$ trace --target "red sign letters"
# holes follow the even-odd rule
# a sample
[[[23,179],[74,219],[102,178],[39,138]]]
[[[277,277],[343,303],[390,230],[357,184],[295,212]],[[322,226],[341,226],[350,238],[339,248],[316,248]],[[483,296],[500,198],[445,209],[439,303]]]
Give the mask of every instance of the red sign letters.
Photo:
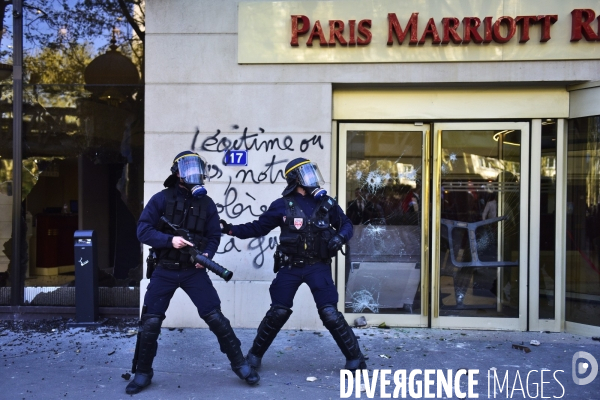
[[[404,27],[395,13],[388,13],[387,20],[388,31],[387,46],[402,45],[406,40],[409,45],[424,45],[429,41],[434,45],[445,45],[450,43],[464,45],[496,42],[500,44],[507,43],[516,36],[520,44],[530,41],[530,28],[535,25],[541,26],[539,42],[548,42],[551,38],[551,26],[558,21],[558,15],[503,16],[496,18],[488,16],[481,19],[477,17],[464,17],[461,22],[457,17],[446,17],[436,23],[435,18],[429,18],[425,24],[423,30],[419,30],[419,13],[413,12]],[[347,25],[341,20],[329,20],[325,28],[318,19],[313,25],[306,15],[291,15],[291,46],[299,46],[301,37],[307,47],[313,46],[313,41],[318,40],[320,46],[365,46],[370,44],[373,36],[371,31],[372,19],[349,20]],[[596,18],[596,13],[590,9],[576,9],[571,12],[571,43],[584,39],[588,41],[600,41],[600,17]]]

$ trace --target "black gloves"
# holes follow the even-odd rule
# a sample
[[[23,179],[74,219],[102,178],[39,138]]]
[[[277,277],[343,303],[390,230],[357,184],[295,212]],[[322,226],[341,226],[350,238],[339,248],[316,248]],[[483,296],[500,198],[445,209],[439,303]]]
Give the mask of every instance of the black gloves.
[[[337,251],[341,250],[342,247],[344,243],[344,239],[343,238],[340,234],[337,234],[331,238],[328,243],[328,249],[333,252],[337,252]]]
[[[221,227],[221,231],[223,234],[227,234],[229,235],[232,229],[232,224],[227,223],[225,220],[221,219],[219,220]]]

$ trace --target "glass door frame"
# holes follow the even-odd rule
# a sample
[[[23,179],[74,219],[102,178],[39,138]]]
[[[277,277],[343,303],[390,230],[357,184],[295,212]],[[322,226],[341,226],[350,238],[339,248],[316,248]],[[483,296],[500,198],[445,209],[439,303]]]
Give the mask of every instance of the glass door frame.
[[[566,189],[567,177],[566,164],[567,156],[566,119],[557,119],[556,189],[555,222],[555,277],[554,302],[555,308],[554,319],[543,319],[539,318],[540,288],[540,217],[541,211],[540,207],[531,209],[530,220],[531,230],[530,234],[529,309],[529,331],[541,331],[560,332],[564,330],[565,298],[566,223],[566,209],[567,193]],[[531,162],[530,199],[537,199],[541,198],[541,181],[540,177],[542,154],[542,119],[532,119],[531,148]]]
[[[530,180],[529,165],[530,143],[530,122],[501,122],[459,122],[433,123],[433,180],[431,186],[432,196],[431,259],[432,270],[431,277],[431,301],[432,307],[431,328],[470,329],[517,330],[523,331],[527,330],[528,280],[529,234],[529,188]],[[521,152],[520,161],[521,165],[520,208],[519,261],[519,318],[505,318],[440,316],[440,290],[441,284],[440,265],[441,207],[441,165],[442,159],[441,136],[443,131],[454,130],[507,130],[506,129],[521,130]]]
[[[367,314],[369,325],[378,325],[384,322],[390,326],[415,327],[428,327],[429,301],[429,281],[430,259],[429,252],[430,202],[426,199],[430,199],[430,175],[431,165],[430,124],[417,123],[413,124],[405,123],[375,123],[339,123],[338,130],[337,162],[339,178],[337,184],[338,204],[346,205],[346,181],[345,176],[347,161],[347,132],[361,130],[403,132],[410,132],[421,131],[423,136],[421,187],[422,204],[421,255],[421,280],[420,284],[421,296],[421,314]],[[337,273],[336,278],[338,293],[342,305],[345,303],[345,269],[339,266],[345,266],[345,256],[339,252],[337,259]],[[362,313],[345,313],[345,308],[341,307],[341,311],[348,322],[352,324],[355,319],[366,314]]]

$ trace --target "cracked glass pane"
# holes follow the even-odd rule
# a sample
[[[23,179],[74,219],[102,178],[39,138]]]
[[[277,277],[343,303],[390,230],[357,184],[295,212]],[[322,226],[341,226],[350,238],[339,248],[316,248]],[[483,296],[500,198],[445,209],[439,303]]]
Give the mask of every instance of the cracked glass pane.
[[[347,245],[345,312],[400,314],[420,313],[421,241],[421,182],[423,135],[421,131],[392,132],[366,131],[348,131],[346,178],[347,198],[346,213],[354,225],[354,235]]]

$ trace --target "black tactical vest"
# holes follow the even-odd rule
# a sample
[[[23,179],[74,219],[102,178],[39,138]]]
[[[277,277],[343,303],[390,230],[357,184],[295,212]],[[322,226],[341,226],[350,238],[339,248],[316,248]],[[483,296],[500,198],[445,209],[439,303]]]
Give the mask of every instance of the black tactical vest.
[[[336,233],[334,229],[330,226],[329,215],[329,210],[335,205],[335,201],[329,196],[324,196],[315,208],[312,215],[308,218],[300,207],[295,202],[293,196],[284,197],[286,209],[286,217],[284,225],[281,228],[279,251],[293,259],[304,259],[329,261],[331,257],[335,256],[335,252],[331,253],[328,249],[328,242]]]
[[[187,200],[187,208],[185,197],[179,193],[177,185],[163,190],[167,203],[164,216],[171,223],[181,228],[188,230],[192,241],[200,251],[204,250],[207,240],[205,236],[205,226],[207,215],[207,211],[210,198],[206,195],[199,198],[189,196]],[[171,248],[163,248],[159,249],[155,249],[159,265],[161,261],[172,262],[178,262],[183,267],[192,265],[189,255],[177,249]],[[162,232],[167,233],[172,233],[168,225],[161,220],[157,229]]]

